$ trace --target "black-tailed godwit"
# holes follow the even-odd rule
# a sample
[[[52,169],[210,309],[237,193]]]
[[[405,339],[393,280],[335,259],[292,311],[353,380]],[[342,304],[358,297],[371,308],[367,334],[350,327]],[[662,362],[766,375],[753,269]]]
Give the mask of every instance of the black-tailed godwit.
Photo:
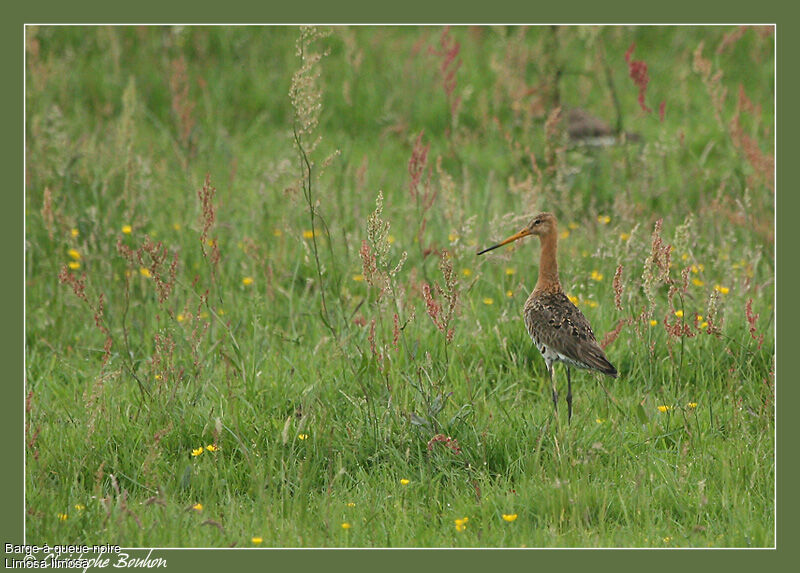
[[[597,342],[589,322],[565,294],[559,280],[557,261],[557,248],[558,234],[556,217],[550,213],[540,213],[533,218],[525,228],[504,240],[477,253],[480,255],[529,235],[538,235],[541,244],[538,280],[524,306],[523,315],[526,328],[534,343],[544,358],[551,382],[553,403],[557,415],[558,394],[553,375],[554,362],[565,363],[568,384],[567,399],[569,422],[572,414],[571,367],[594,370],[616,378],[619,372],[608,360]]]

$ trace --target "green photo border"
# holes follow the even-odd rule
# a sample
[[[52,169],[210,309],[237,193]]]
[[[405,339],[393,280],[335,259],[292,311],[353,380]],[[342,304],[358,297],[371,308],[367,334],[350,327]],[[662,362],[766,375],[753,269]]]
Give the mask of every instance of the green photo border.
[[[786,253],[797,227],[791,222],[798,200],[790,190],[793,148],[796,144],[787,128],[796,124],[797,107],[784,104],[795,100],[797,77],[788,67],[799,47],[790,5],[771,1],[755,3],[704,3],[681,0],[668,3],[574,1],[565,3],[523,2],[421,2],[417,0],[379,5],[375,2],[254,3],[236,2],[157,2],[146,0],[134,3],[35,1],[4,6],[2,45],[3,70],[12,83],[3,93],[3,166],[8,178],[0,229],[12,270],[10,277],[0,283],[3,293],[3,341],[0,350],[6,374],[2,421],[6,462],[1,477],[5,499],[0,542],[23,543],[24,383],[24,206],[23,135],[24,23],[432,23],[776,23],[777,146],[776,247],[778,284],[788,287],[795,283],[796,266]],[[783,484],[795,474],[796,462],[793,449],[796,419],[789,412],[798,390],[789,377],[792,369],[784,359],[776,365],[778,424],[777,457],[777,550],[287,550],[157,550],[154,555],[167,559],[169,570],[218,571],[226,568],[243,569],[292,570],[385,567],[389,560],[403,568],[424,565],[436,570],[497,569],[581,571],[638,569],[642,571],[671,570],[684,565],[692,570],[753,570],[780,571],[796,560],[797,550],[792,538],[797,493]],[[794,340],[795,300],[776,291],[777,356],[783,357]]]

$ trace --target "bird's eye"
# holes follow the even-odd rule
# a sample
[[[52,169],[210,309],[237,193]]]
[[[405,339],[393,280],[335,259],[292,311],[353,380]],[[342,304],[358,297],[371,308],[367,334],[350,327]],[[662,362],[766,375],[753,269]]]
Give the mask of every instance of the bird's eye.
[[[534,225],[539,225],[541,222],[541,220],[535,220],[534,223]]]

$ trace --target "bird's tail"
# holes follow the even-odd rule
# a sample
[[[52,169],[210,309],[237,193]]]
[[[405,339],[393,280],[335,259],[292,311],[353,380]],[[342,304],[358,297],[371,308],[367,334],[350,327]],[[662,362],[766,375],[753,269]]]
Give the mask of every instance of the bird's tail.
[[[608,360],[599,346],[598,346],[588,353],[587,362],[592,368],[602,373],[614,378],[618,377],[618,372],[614,365]]]
[[[606,358],[605,363],[605,368],[600,371],[614,378],[618,378],[618,371]]]

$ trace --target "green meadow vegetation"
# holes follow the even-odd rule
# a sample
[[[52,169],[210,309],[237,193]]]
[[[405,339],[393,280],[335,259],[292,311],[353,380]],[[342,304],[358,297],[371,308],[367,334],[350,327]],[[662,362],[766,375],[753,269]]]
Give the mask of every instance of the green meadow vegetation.
[[[25,524],[28,543],[112,543],[132,547],[769,547],[775,544],[774,239],[774,36],[771,28],[725,27],[45,27],[26,29],[26,323]],[[568,425],[565,403],[554,416],[546,368],[522,325],[522,306],[537,278],[538,239],[529,238],[477,258],[476,252],[519,230],[539,210],[558,216],[560,277],[565,290],[588,318],[620,378],[573,370],[574,416]],[[577,110],[585,110],[621,133],[615,146],[582,142],[572,122]],[[566,395],[566,370],[555,367],[559,390]]]

